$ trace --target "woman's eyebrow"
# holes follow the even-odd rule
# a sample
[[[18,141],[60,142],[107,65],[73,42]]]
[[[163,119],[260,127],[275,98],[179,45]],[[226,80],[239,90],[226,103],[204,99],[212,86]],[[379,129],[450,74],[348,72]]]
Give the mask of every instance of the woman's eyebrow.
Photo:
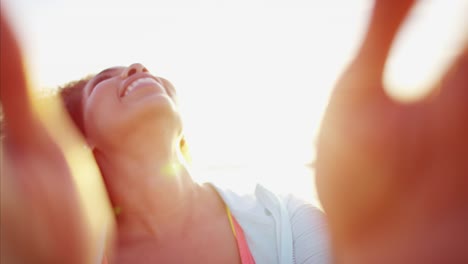
[[[97,74],[96,76],[98,75],[105,74],[109,72],[110,72],[114,71],[118,69],[118,67],[112,67],[114,68],[109,68],[102,71]]]

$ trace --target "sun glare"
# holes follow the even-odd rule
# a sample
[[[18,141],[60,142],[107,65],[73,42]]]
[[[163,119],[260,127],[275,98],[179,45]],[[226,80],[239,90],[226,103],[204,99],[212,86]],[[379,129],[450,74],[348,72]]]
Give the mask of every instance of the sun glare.
[[[208,1],[193,1],[188,7],[161,1],[146,2],[133,5],[119,1],[73,1],[67,4],[26,0],[9,0],[9,4],[21,20],[17,20],[29,59],[33,78],[38,82],[37,87],[48,89],[115,65],[128,65],[135,62],[142,63],[155,74],[168,78],[178,89],[187,140],[193,161],[193,169],[200,181],[212,181],[244,191],[256,181],[260,181],[280,191],[291,192],[307,199],[314,199],[313,171],[303,165],[314,160],[314,140],[333,84],[356,50],[366,24],[372,1],[321,1],[297,2],[277,1],[272,5],[259,1],[224,2],[218,5]],[[421,90],[411,90],[407,87],[426,87],[436,79],[441,69],[456,51],[454,36],[468,31],[466,25],[467,1],[432,0],[421,2],[402,34],[389,62],[385,81],[397,96],[422,94]]]

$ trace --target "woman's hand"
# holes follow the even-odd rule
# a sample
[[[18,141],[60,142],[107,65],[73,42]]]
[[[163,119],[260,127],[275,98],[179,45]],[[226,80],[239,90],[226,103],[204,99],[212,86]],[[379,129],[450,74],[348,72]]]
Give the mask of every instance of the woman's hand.
[[[108,214],[89,215],[89,200],[84,199],[77,178],[73,178],[73,167],[67,159],[63,145],[63,140],[50,134],[34,110],[33,98],[28,89],[22,61],[21,50],[10,27],[2,11],[0,26],[1,54],[0,74],[0,92],[4,118],[1,163],[1,242],[1,263],[100,263],[104,247],[106,235],[113,226]],[[105,213],[107,208],[102,207],[105,202],[98,200],[105,197],[103,193],[87,193],[96,199],[93,204]],[[73,132],[73,128],[66,123],[54,129],[63,130],[67,133]],[[87,162],[93,163],[95,161],[83,159],[78,166],[86,166]],[[87,188],[103,192],[103,189],[93,188],[93,181]]]
[[[431,95],[415,103],[406,104],[395,101],[388,97],[384,90],[382,77],[385,63],[395,35],[414,1],[410,0],[397,1],[377,0],[366,36],[358,54],[337,83],[323,121],[318,144],[317,169],[317,187],[322,204],[328,215],[334,239],[337,261],[347,263],[460,263],[468,260],[466,247],[468,212],[468,45],[434,89]]]

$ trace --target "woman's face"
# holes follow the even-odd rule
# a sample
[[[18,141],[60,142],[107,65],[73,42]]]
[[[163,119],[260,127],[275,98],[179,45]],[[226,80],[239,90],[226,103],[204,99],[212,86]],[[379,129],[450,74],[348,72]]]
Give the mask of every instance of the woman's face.
[[[177,108],[175,88],[167,81],[151,75],[142,64],[133,64],[128,67],[112,67],[101,72],[92,78],[85,87],[83,93],[83,109],[84,125],[87,137],[91,144],[97,147],[105,147],[109,144],[119,144],[129,136],[142,131],[155,132],[154,130],[162,130],[166,133],[174,132],[174,136],[180,136],[181,123]]]

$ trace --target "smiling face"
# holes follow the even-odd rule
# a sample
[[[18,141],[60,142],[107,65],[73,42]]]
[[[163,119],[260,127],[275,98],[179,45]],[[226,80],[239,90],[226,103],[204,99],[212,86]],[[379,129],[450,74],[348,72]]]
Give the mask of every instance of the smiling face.
[[[126,142],[130,139],[139,138],[144,142],[160,134],[170,139],[180,137],[182,127],[177,108],[175,89],[168,81],[151,75],[141,64],[133,64],[128,67],[115,67],[107,69],[93,77],[86,85],[83,92],[83,108],[84,126],[88,140],[92,145],[101,149],[106,149]]]

